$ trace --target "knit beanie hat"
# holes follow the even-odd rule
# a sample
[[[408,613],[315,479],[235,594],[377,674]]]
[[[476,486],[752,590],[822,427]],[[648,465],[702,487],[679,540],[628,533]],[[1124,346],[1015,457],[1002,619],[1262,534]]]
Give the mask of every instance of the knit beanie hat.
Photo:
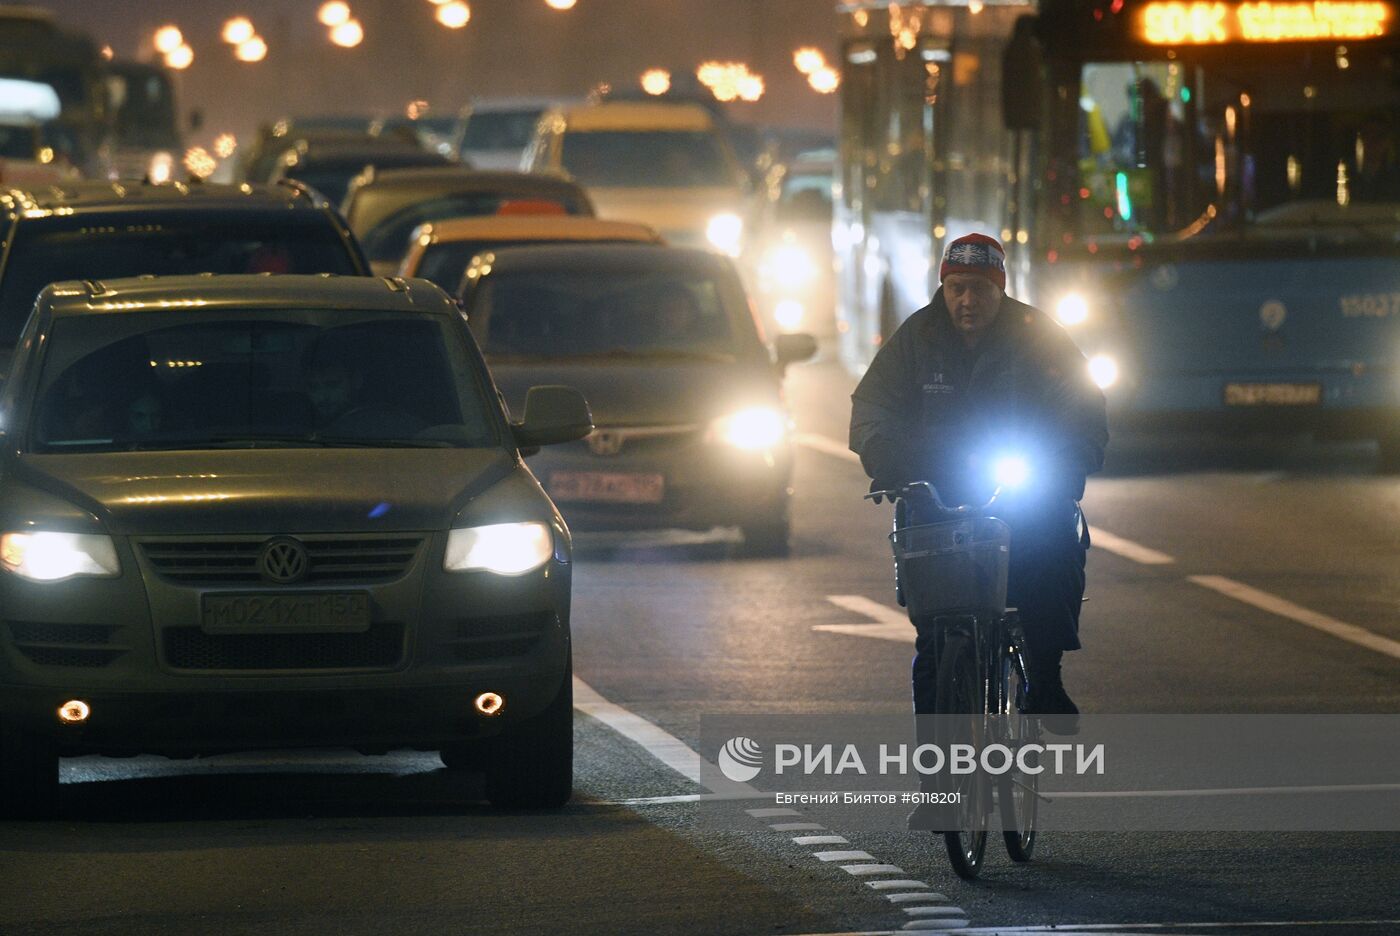
[[[1006,284],[1005,255],[1002,246],[995,238],[979,233],[973,233],[955,239],[948,244],[940,270],[940,282],[951,273],[961,273],[981,276],[991,281],[1004,291]]]

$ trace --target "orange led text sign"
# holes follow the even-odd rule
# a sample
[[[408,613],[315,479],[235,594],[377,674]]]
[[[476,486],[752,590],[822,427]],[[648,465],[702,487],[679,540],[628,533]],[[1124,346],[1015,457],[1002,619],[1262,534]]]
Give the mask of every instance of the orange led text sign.
[[[1390,30],[1391,6],[1380,2],[1267,2],[1227,3],[1198,1],[1194,2],[1151,2],[1140,9],[1137,34],[1145,42],[1156,45],[1212,44],[1239,42],[1269,42],[1337,39],[1356,40],[1383,36]]]

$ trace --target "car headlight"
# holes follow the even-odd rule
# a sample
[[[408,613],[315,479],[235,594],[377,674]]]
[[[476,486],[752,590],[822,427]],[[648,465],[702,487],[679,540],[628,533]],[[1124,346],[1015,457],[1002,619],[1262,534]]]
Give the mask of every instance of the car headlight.
[[[1119,365],[1113,357],[1107,354],[1096,354],[1089,359],[1088,368],[1091,379],[1101,389],[1106,389],[1112,386],[1118,381],[1120,374]]]
[[[730,256],[737,257],[741,254],[744,224],[739,216],[731,212],[725,212],[713,216],[707,224],[706,233],[707,239],[714,248]]]
[[[757,407],[741,411],[716,421],[715,436],[721,441],[733,447],[746,451],[757,451],[775,448],[786,440],[788,428],[786,416],[778,410],[765,407]]]
[[[780,301],[775,305],[773,313],[775,321],[781,329],[787,332],[797,331],[801,326],[806,313],[805,308],[801,302],[793,299],[785,299]]]
[[[454,572],[467,571],[484,571],[508,576],[525,574],[539,568],[549,560],[553,553],[553,536],[549,526],[539,521],[495,524],[450,530],[444,562],[445,570]]]
[[[817,274],[817,266],[805,249],[795,244],[782,244],[767,251],[761,264],[760,273],[764,283],[771,288],[783,290],[793,290],[802,288],[814,280]]]
[[[1063,296],[1056,304],[1056,317],[1065,326],[1072,327],[1083,323],[1089,316],[1089,308],[1087,300],[1083,294],[1076,292],[1070,292]]]
[[[173,175],[174,167],[174,158],[171,153],[162,151],[154,154],[151,158],[147,172],[148,177],[153,184],[163,184],[170,181]]]
[[[120,565],[111,536],[99,534],[81,534],[57,532],[6,532],[0,538],[0,561],[6,570],[23,578],[40,582],[53,582],[77,576],[117,576],[120,572]]]

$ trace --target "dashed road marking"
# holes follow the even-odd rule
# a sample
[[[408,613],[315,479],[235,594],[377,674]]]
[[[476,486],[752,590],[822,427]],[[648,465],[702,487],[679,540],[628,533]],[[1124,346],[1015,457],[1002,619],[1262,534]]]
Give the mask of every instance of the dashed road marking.
[[[797,810],[789,808],[779,807],[775,808],[764,808],[750,809],[744,810],[747,814],[756,818],[765,818],[781,816],[797,816],[801,815]]]
[[[807,836],[798,836],[791,839],[795,844],[804,846],[850,844],[848,839],[838,835],[811,835]]]
[[[1090,526],[1090,536],[1094,547],[1101,548],[1134,562],[1145,565],[1158,565],[1175,564],[1175,558],[1167,554],[1118,536],[1100,528]]]
[[[869,887],[878,890],[883,890],[923,888],[927,888],[931,886],[924,882],[915,880],[903,879],[905,880],[889,880],[866,882]]]
[[[1194,575],[1187,577],[1191,582],[1241,602],[1305,625],[1332,636],[1400,660],[1400,643],[1362,628],[1300,606],[1284,599],[1222,576],[1208,575]]]
[[[769,825],[772,830],[780,832],[811,831],[817,831],[824,830],[827,828],[819,823],[809,822],[792,822],[790,823],[780,823]]]
[[[948,899],[944,894],[928,891],[906,892],[884,895],[888,901],[895,903],[923,902],[930,901],[946,902]]]
[[[814,857],[823,862],[850,861],[866,860],[871,861],[875,860],[873,856],[866,852],[857,850],[829,850],[814,853]]]
[[[915,631],[907,616],[902,610],[894,608],[860,595],[827,595],[827,600],[837,606],[872,620],[874,624],[838,624],[816,625],[811,629],[817,631],[910,643],[914,641]]]
[[[878,864],[863,863],[857,864],[842,865],[841,869],[854,876],[863,876],[877,874],[902,874],[906,873],[903,869],[891,864]]]

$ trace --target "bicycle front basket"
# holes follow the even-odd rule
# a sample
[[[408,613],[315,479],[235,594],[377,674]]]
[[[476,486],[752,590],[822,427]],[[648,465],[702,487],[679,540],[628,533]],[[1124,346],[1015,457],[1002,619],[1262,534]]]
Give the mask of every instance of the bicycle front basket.
[[[1010,535],[1007,525],[997,518],[981,517],[910,526],[895,531],[890,537],[909,614],[914,618],[964,612],[1000,612],[1005,609]]]

